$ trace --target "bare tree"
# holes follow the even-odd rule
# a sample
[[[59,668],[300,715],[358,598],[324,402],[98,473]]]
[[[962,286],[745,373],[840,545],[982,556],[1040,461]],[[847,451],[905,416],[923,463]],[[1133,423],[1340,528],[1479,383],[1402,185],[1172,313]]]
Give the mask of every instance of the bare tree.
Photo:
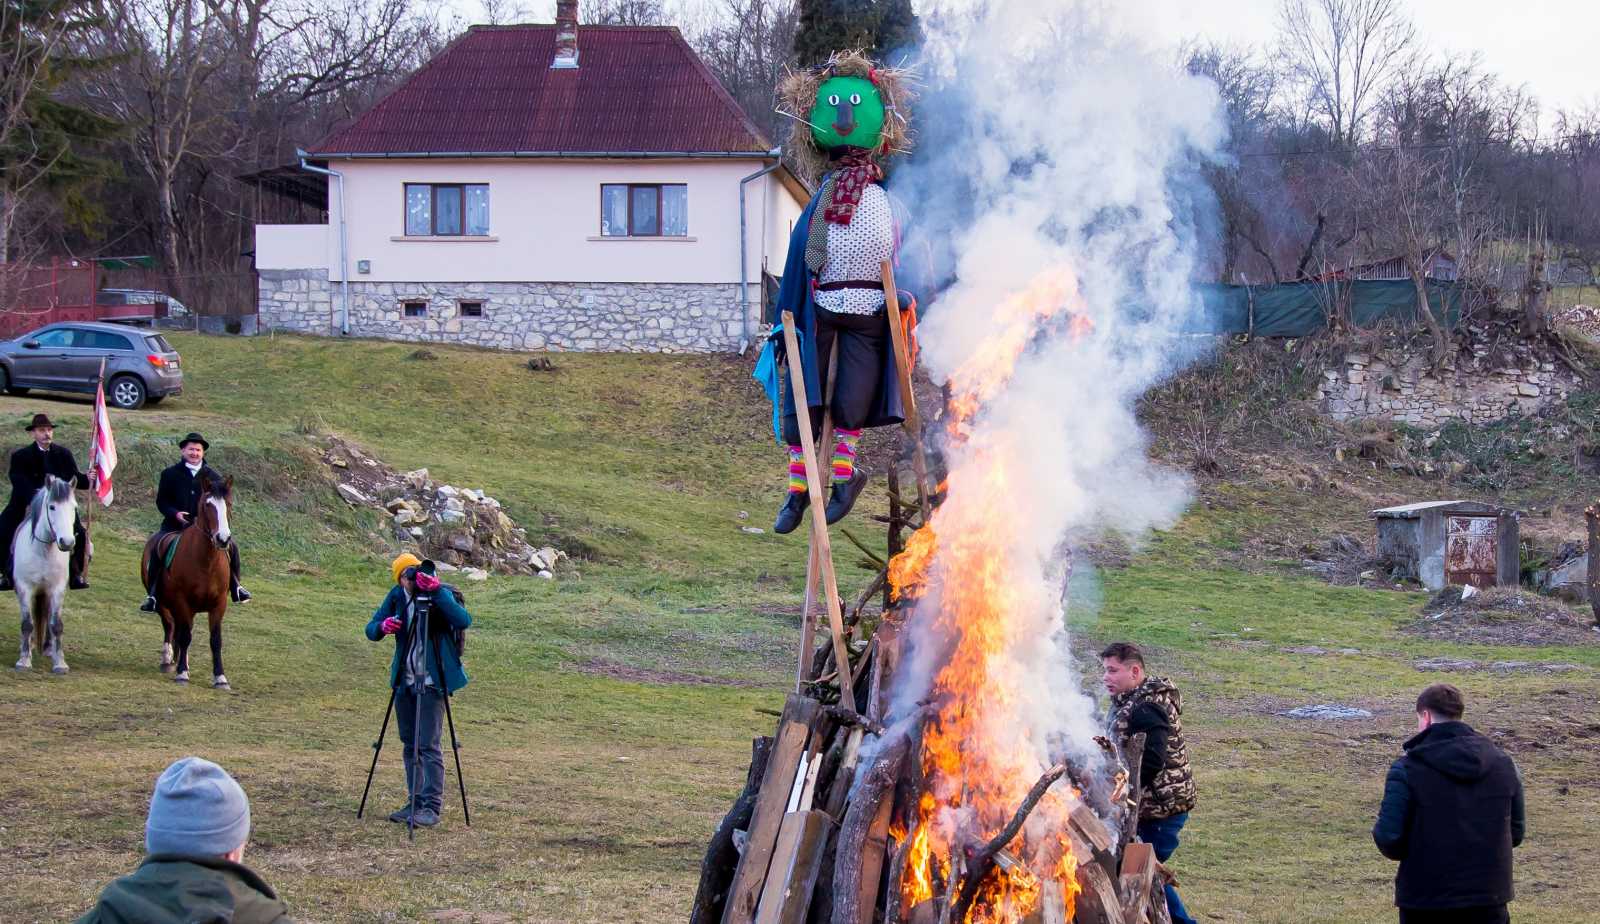
[[[798,12],[793,0],[708,0],[703,5],[686,11],[686,36],[714,74],[752,120],[773,138],[785,137],[788,131],[774,110],[776,88],[786,68],[793,61],[793,42],[798,23]]]
[[[662,0],[590,0],[581,8],[584,22],[601,25],[650,26],[667,24],[667,17]]]
[[[1403,11],[1401,0],[1282,0],[1279,15],[1280,53],[1289,74],[1301,87],[1309,113],[1323,121],[1335,141],[1349,148],[1361,139],[1362,125],[1386,81],[1403,65],[1415,42],[1415,29]]]

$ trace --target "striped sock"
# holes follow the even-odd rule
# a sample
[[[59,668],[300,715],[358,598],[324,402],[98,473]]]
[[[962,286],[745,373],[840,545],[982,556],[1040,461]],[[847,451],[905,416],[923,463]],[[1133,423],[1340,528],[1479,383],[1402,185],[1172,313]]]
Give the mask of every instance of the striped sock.
[[[788,480],[788,492],[793,493],[804,493],[808,490],[803,450],[802,446],[793,445],[789,446]]]
[[[855,468],[856,449],[862,431],[858,429],[852,430],[836,429],[837,442],[834,450],[833,461],[833,482],[837,484],[849,481],[854,474]]]

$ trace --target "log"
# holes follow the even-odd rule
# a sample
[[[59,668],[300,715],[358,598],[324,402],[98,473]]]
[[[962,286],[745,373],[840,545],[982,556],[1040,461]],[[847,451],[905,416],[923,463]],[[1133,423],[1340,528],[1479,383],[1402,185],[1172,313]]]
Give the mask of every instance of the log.
[[[833,924],[872,924],[882,864],[882,856],[893,807],[892,793],[906,757],[909,741],[903,737],[884,748],[866,771],[856,789],[843,818],[835,858]]]
[[[850,729],[846,736],[843,755],[837,770],[833,775],[824,810],[837,821],[842,822],[845,809],[845,803],[855,778],[860,749],[864,736],[864,728],[856,727]]]
[[[728,888],[741,857],[734,841],[734,832],[746,830],[749,826],[767,764],[774,745],[774,738],[763,736],[752,741],[752,758],[744,789],[714,832],[702,863],[702,873],[691,913],[690,924],[713,924],[722,918]]]
[[[1123,916],[1121,924],[1146,924],[1151,908],[1152,885],[1155,881],[1156,861],[1151,845],[1144,843],[1129,843],[1124,850],[1119,879],[1119,894],[1122,901]]]
[[[1587,532],[1587,583],[1588,597],[1594,617],[1594,625],[1600,628],[1600,505],[1591,505],[1585,509]]]
[[[1080,889],[1074,919],[1075,924],[1123,924],[1120,899],[1110,875],[1101,864],[1094,862],[1085,862],[1080,859],[1077,869],[1077,878]]]
[[[820,715],[820,705],[814,700],[791,693],[788,698],[775,745],[767,764],[751,819],[747,844],[731,886],[722,919],[723,924],[752,924],[786,807],[792,792],[795,776],[812,730]]]
[[[1143,789],[1141,779],[1142,763],[1146,734],[1142,732],[1129,737],[1123,745],[1123,756],[1128,775],[1128,787],[1131,795],[1124,821],[1121,840],[1124,844],[1132,842],[1135,838],[1141,808]]]
[[[997,854],[1019,834],[1026,820],[1051,786],[1067,773],[1068,767],[1064,762],[1048,769],[1033,786],[1006,826],[976,853],[968,867],[969,872],[951,909],[951,919],[963,923],[980,887],[994,867]]]
[[[1024,919],[1024,924],[1067,924],[1065,888],[1061,882],[1051,879],[1041,883],[1039,904],[1031,914]]]
[[[774,852],[770,871],[755,918],[756,924],[803,924],[809,908],[813,889],[824,859],[823,853],[833,822],[825,813],[814,811],[791,812],[784,817]]]

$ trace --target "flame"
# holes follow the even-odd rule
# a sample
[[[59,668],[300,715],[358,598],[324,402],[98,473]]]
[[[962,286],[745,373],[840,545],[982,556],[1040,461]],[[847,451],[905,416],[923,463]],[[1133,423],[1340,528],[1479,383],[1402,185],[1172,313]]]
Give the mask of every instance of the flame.
[[[991,331],[949,377],[947,435],[953,450],[945,500],[889,566],[893,598],[916,601],[919,619],[929,618],[934,636],[948,641],[949,650],[932,683],[931,700],[936,710],[923,727],[920,759],[925,789],[917,806],[900,892],[906,910],[942,894],[953,900],[962,882],[951,882],[952,862],[963,861],[1003,828],[1046,767],[1018,721],[1018,652],[1033,643],[1040,609],[1052,605],[1030,581],[1018,579],[1022,564],[1007,537],[1014,516],[1026,516],[1012,490],[1021,466],[1032,464],[1025,435],[984,427],[984,409],[1003,391],[1032,342],[1054,330],[1079,339],[1093,333],[1071,270],[1059,266],[1041,273],[1023,290],[1005,299],[993,313]],[[964,924],[1016,924],[1039,906],[1048,881],[1059,883],[1069,921],[1075,905],[1077,860],[1064,833],[1076,795],[1063,784],[1042,800],[1019,835],[1005,847],[1006,859],[984,880]]]

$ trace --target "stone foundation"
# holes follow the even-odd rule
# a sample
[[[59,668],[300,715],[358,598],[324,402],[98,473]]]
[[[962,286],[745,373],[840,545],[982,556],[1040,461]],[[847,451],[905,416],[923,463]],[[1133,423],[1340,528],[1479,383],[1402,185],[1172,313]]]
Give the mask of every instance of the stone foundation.
[[[1427,370],[1427,357],[1418,355],[1402,357],[1362,353],[1348,353],[1341,368],[1326,370],[1318,395],[1323,412],[1337,420],[1384,419],[1430,429],[1454,420],[1482,424],[1517,414],[1533,414],[1552,401],[1564,401],[1579,383],[1567,370],[1529,356],[1491,356],[1486,352],[1462,363],[1450,355],[1437,375]]]
[[[467,344],[509,350],[661,352],[732,352],[740,349],[746,330],[740,319],[738,284],[618,283],[382,283],[351,280],[350,335],[401,340]],[[260,325],[264,328],[318,335],[337,334],[343,289],[322,270],[263,270],[259,272]],[[751,300],[750,337],[760,339],[758,295]],[[482,317],[462,316],[462,301],[482,302]],[[405,315],[405,302],[427,302],[424,317]]]

